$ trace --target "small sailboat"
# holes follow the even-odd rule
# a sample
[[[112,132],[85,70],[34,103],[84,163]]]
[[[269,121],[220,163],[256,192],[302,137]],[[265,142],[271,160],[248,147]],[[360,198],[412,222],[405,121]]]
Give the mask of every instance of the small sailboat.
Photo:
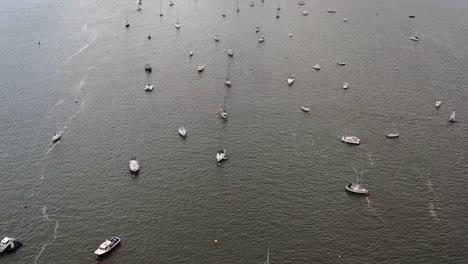
[[[354,136],[343,136],[341,140],[345,143],[353,144],[358,145],[360,144],[360,139]]]
[[[265,40],[265,38],[264,37],[260,37],[258,41],[259,43],[263,43]]]
[[[54,143],[59,140],[60,140],[61,136],[61,134],[59,133],[54,133],[53,137],[52,138],[52,143]]]
[[[220,40],[219,36],[217,35],[214,36],[216,37],[212,38],[217,42],[221,41]]]
[[[337,62],[337,64],[341,66],[345,66],[347,64],[344,62]]]
[[[240,12],[239,5],[239,0],[237,0],[237,10],[235,11]]]
[[[177,21],[175,24],[175,28],[178,29],[180,29],[181,26],[180,25]]]
[[[336,13],[336,11],[332,9],[328,9],[327,12],[330,13]]]
[[[134,157],[133,156],[129,162],[129,167],[132,172],[137,172],[139,169],[139,164],[136,158]]]
[[[290,75],[292,76],[289,76],[287,81],[289,86],[290,86],[294,83],[295,79],[294,75]]]
[[[194,53],[192,52],[194,51],[190,51],[189,54],[190,57],[192,57]]]
[[[256,27],[256,32],[258,33],[260,29],[259,27]]]
[[[456,112],[457,111],[453,110],[450,116],[449,121],[452,122],[457,122],[456,117]]]
[[[233,52],[232,49],[228,49],[227,52],[228,55],[232,57],[233,56]]]
[[[301,107],[302,111],[309,113],[310,112],[310,108],[302,106]]]
[[[95,252],[96,257],[97,256],[100,256],[110,252],[112,250],[121,243],[121,239],[117,237],[114,237],[109,240],[106,239]]]
[[[386,137],[389,138],[395,138],[399,137],[399,133],[397,132],[391,132],[387,134]]]
[[[198,72],[202,72],[204,70],[204,66],[202,65],[198,66],[198,70],[197,68]]]
[[[127,28],[131,25],[130,24],[128,20],[128,18],[127,11],[125,11],[125,15],[126,19],[125,27]]]
[[[418,41],[421,39],[417,36],[412,36],[414,37],[410,37],[410,40],[414,41]]]
[[[139,0],[138,3],[140,6],[142,4],[142,0]]]
[[[225,83],[226,86],[231,87],[232,84],[231,81],[228,80],[230,79],[226,78]]]
[[[343,89],[348,89],[349,84],[348,83],[344,83],[343,85]]]
[[[364,194],[368,195],[369,192],[367,188],[362,185],[361,183],[357,182],[349,182],[345,187],[346,190],[353,193],[360,194]]]
[[[145,91],[152,91],[154,87],[153,85],[149,84],[145,86]]]
[[[321,65],[317,64],[312,67],[316,70],[320,70],[320,66]]]
[[[438,108],[441,106],[442,103],[439,99],[437,102],[436,100],[435,107]]]
[[[310,14],[309,13],[306,9],[305,11],[302,12],[304,13],[301,13],[305,16]]]
[[[185,138],[187,133],[186,129],[182,126],[182,128],[181,126],[178,130],[179,135],[184,138]]]
[[[226,156],[226,151],[223,149],[222,149],[218,151],[216,155],[216,159],[218,163],[218,164],[223,161],[229,159]]]

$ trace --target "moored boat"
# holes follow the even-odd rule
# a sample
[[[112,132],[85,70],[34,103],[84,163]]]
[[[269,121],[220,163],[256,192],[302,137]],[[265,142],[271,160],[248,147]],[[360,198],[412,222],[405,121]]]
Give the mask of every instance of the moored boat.
[[[436,100],[435,107],[438,108],[440,107],[442,102],[439,100],[437,102]]]
[[[395,138],[399,137],[399,133],[395,132],[391,132],[387,134],[386,137],[389,138]]]
[[[54,133],[53,137],[52,138],[52,143],[54,143],[60,139],[61,138],[61,134],[59,133]]]
[[[261,43],[262,43],[266,40],[264,39],[266,38],[263,37],[259,38],[258,42]]]
[[[233,56],[233,52],[232,49],[228,49],[227,52],[228,55],[232,57]]]
[[[179,135],[185,138],[187,133],[186,129],[182,126],[183,127],[181,127],[178,129]]]
[[[336,13],[336,11],[332,9],[328,9],[327,12],[330,13]]]
[[[0,253],[7,252],[11,252],[16,250],[23,245],[22,242],[19,241],[13,238],[8,237],[4,237],[0,242]]]
[[[220,116],[225,120],[227,120],[228,116],[227,113],[224,108],[221,108],[220,111]]]
[[[129,167],[132,172],[137,172],[139,169],[139,164],[136,158],[134,157],[133,156],[129,162]]]
[[[193,54],[193,51],[190,51],[189,54],[190,57],[193,56],[194,52]]]
[[[344,62],[337,62],[337,64],[341,66],[345,66],[347,64]]]
[[[151,73],[152,72],[152,68],[150,64],[146,64],[144,68],[147,73]]]
[[[410,40],[414,41],[418,41],[421,39],[417,36],[412,36],[414,37],[410,37]]]
[[[305,10],[305,12],[304,10],[302,14],[306,16],[307,15],[309,15],[309,12]]]
[[[364,194],[368,195],[369,193],[368,189],[360,183],[353,182],[349,182],[345,187],[347,191],[358,194]]]
[[[344,83],[343,85],[343,89],[347,89],[349,85],[348,83]]]
[[[121,239],[117,237],[114,237],[109,240],[106,239],[99,247],[95,252],[95,255],[100,256],[110,252],[112,250],[118,245],[120,244],[121,240]]]
[[[218,35],[217,34],[214,38],[214,39],[216,42],[220,41],[220,39]]]
[[[226,79],[225,81],[225,85],[229,87],[232,85],[231,81],[228,80],[230,79]]]
[[[302,111],[309,113],[310,112],[310,108],[309,108],[302,106],[301,107]]]
[[[360,144],[360,139],[354,136],[344,136],[340,139],[345,143],[346,143],[358,145]]]
[[[304,1],[300,1],[299,0],[298,5],[305,5],[305,2]]]
[[[153,85],[149,84],[145,86],[145,91],[152,91],[154,87]]]

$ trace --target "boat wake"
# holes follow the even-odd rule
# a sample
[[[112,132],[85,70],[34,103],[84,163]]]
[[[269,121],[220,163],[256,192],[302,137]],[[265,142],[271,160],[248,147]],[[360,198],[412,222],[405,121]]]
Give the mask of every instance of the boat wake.
[[[430,201],[429,204],[429,211],[432,217],[437,221],[439,221],[439,218],[438,218],[433,205]]]
[[[43,211],[43,215],[44,219],[47,219],[45,220],[50,221],[50,219],[46,211],[47,211],[47,206],[44,206],[42,210]]]
[[[56,221],[54,232],[54,236],[52,240],[51,241],[46,243],[42,246],[41,250],[37,256],[36,257],[34,263],[37,264],[39,259],[44,251],[45,251],[46,247],[52,245],[55,241],[57,237],[57,232],[59,224],[59,221]]]
[[[97,31],[92,31],[91,36],[91,37],[85,45],[76,52],[68,57],[64,62],[65,64],[70,62],[72,60],[82,52],[87,49],[90,45],[92,45],[99,35]]]

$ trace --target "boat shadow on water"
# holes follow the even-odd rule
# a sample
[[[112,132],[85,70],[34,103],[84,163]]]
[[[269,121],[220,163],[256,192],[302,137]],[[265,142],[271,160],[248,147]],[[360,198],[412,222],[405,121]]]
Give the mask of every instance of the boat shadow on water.
[[[129,173],[132,178],[134,178],[139,175],[139,171],[135,172],[131,171]]]

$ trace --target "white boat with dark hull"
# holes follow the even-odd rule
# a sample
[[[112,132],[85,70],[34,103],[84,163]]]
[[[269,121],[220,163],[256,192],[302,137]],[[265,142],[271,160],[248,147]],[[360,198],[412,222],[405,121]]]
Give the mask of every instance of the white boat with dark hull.
[[[310,112],[310,108],[302,106],[301,107],[302,111],[309,113]]]
[[[261,43],[262,43],[266,40],[264,39],[266,38],[263,37],[259,38],[258,42]]]
[[[147,73],[151,73],[152,72],[152,68],[150,64],[146,64],[144,68]]]
[[[192,57],[194,53],[192,52],[194,51],[190,51],[189,54],[190,57]]]
[[[456,111],[454,110],[451,114],[450,118],[449,119],[450,122],[457,122],[456,117]]]
[[[337,64],[341,66],[345,66],[347,64],[344,62],[337,62]]]
[[[228,49],[227,52],[228,55],[232,57],[233,56],[233,52],[232,49]]]
[[[344,83],[343,85],[343,89],[348,89],[349,84],[348,83]]]
[[[197,70],[199,71],[197,72],[202,72],[204,70],[204,66],[200,65],[201,66],[198,66]]]
[[[343,22],[348,22],[349,20],[349,18],[345,18],[344,17]]]
[[[59,140],[60,140],[61,136],[61,134],[59,133],[54,133],[53,137],[52,138],[52,143],[54,143]]]
[[[226,151],[223,149],[222,149],[218,151],[216,155],[216,159],[218,163],[219,165],[219,163],[228,159],[226,156]]]
[[[184,138],[186,137],[187,132],[185,128],[184,127],[180,127],[178,130],[179,135]]]
[[[221,117],[225,120],[227,120],[228,116],[228,115],[224,108],[221,108],[219,113]]]
[[[256,27],[256,32],[258,33],[260,29],[259,27]]]
[[[368,189],[366,187],[359,183],[353,182],[349,182],[345,187],[347,191],[358,194],[363,194],[368,195],[369,193]]]
[[[228,77],[225,81],[225,85],[229,87],[231,87],[232,84],[231,81],[229,81]]]
[[[21,242],[16,240],[16,239],[8,237],[4,237],[0,242],[0,254],[6,252],[12,252],[16,250],[23,245]]]
[[[421,39],[417,36],[413,36],[415,37],[410,37],[410,40],[414,41],[418,41]]]
[[[135,157],[131,157],[133,158],[129,161],[129,167],[132,172],[138,172],[139,170],[139,164],[136,158]]]
[[[149,92],[153,90],[154,86],[154,85],[149,84],[145,86],[145,91],[149,91]]]
[[[439,108],[441,106],[442,102],[440,101],[436,101],[435,106],[437,108]]]
[[[344,136],[340,139],[345,143],[346,143],[358,145],[360,144],[360,139],[354,136]]]
[[[99,247],[95,252],[96,257],[97,256],[100,256],[108,253],[114,249],[114,248],[120,244],[121,240],[121,239],[117,237],[114,237],[109,240],[106,239]]]
[[[391,132],[387,134],[386,137],[389,138],[395,138],[399,137],[399,133],[395,132]]]
[[[139,7],[135,10],[137,11],[141,11],[142,9],[143,8]]]
[[[310,14],[309,13],[309,12],[305,10],[305,12],[304,10],[302,14],[305,16]]]
[[[300,1],[299,0],[298,5],[305,5],[305,2],[304,1]]]
[[[320,70],[321,66],[320,68],[320,65],[317,64],[312,67],[316,70]]]
[[[181,27],[179,23],[175,23],[175,27],[176,29],[180,29],[180,27]]]
[[[217,42],[221,41],[220,40],[219,36],[217,34],[213,39]]]
[[[332,9],[328,9],[327,12],[330,13],[336,13],[336,11]]]
[[[289,86],[290,86],[294,83],[295,79],[295,77],[293,76],[289,76],[287,81]]]
[[[169,6],[173,6],[175,4],[171,1],[169,1]]]

